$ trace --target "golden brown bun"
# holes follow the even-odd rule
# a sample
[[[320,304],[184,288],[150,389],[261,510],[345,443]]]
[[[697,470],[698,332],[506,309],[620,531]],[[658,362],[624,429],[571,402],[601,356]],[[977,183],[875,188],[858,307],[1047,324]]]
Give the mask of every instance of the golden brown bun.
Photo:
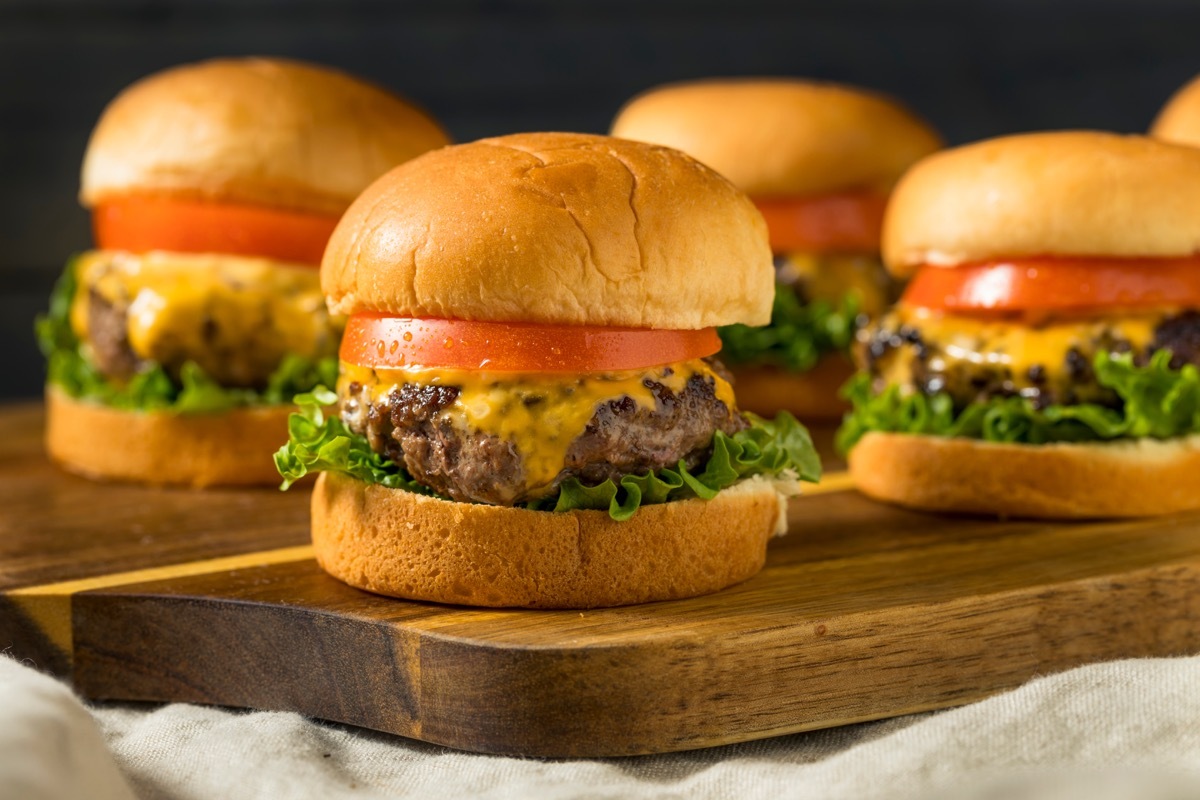
[[[876,432],[865,435],[849,453],[849,469],[859,489],[869,497],[923,510],[976,513],[1016,517],[1073,518],[1134,517],[1161,515],[1200,508],[1200,436],[1166,442],[1146,439],[1099,444],[1014,445],[964,439]]]
[[[54,387],[48,387],[46,443],[49,455],[65,469],[94,479],[110,479],[160,485],[182,485],[194,487],[246,485],[278,485],[281,479],[273,464],[273,454],[287,439],[287,418],[292,406],[277,406],[236,410],[219,414],[178,415],[166,412],[140,412],[119,410],[71,398]]]
[[[1197,77],[1178,90],[1169,100],[1160,112],[1150,130],[1150,135],[1171,142],[1192,146],[1200,146],[1200,77]]]
[[[83,165],[81,201],[89,207],[111,196],[151,193],[203,198],[339,215],[369,183],[395,165],[448,143],[446,135],[431,118],[398,96],[335,70],[275,58],[216,59],[177,67],[144,78],[123,91],[108,105],[91,137]]]
[[[613,121],[612,135],[677,148],[708,164],[754,197],[812,195],[859,188],[888,189],[912,163],[943,145],[936,131],[891,98],[861,89],[794,79],[726,79],[674,84],[646,92],[629,102]]]
[[[497,607],[590,608],[682,598],[713,592],[753,576],[764,565],[766,545],[783,513],[780,496],[768,480],[752,479],[722,492],[712,501],[688,500],[642,507],[629,521],[615,522],[603,511],[550,512],[453,502],[365,483],[338,473],[321,473],[315,486],[312,501],[313,544],[318,562],[331,575],[355,587],[382,594],[425,601]]]
[[[592,135],[538,132],[493,138],[431,152],[389,172],[359,197],[342,218],[327,247],[321,270],[322,287],[334,312],[380,311],[403,316],[693,330],[738,322],[759,326],[769,321],[774,289],[774,273],[765,222],[748,198],[716,173],[675,150]]]
[[[782,410],[789,411],[800,420],[817,419],[826,420],[839,419],[850,407],[838,394],[838,390],[853,374],[854,368],[848,359],[840,355],[825,355],[810,371],[798,373],[767,365],[741,365],[730,368],[739,409],[770,418]]]
[[[1183,257],[1200,252],[1200,150],[1164,143],[1145,137],[1093,132],[1056,132],[1003,137],[945,151],[926,158],[907,173],[894,190],[884,221],[883,256],[893,274],[905,277],[921,265],[951,266],[1000,258],[1053,255],[1115,257]]]

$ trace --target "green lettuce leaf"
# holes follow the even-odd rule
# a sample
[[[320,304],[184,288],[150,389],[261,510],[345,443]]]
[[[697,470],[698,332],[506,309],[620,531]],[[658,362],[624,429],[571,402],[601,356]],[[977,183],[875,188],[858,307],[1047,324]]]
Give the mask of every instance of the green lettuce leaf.
[[[284,479],[281,488],[285,490],[307,474],[322,471],[342,472],[365,482],[423,494],[434,494],[431,490],[413,480],[403,468],[373,451],[365,438],[350,431],[337,415],[326,417],[324,408],[337,402],[337,395],[325,386],[318,386],[310,392],[297,395],[293,399],[299,410],[288,417],[289,440],[273,455],[277,469]]]
[[[35,320],[35,331],[40,348],[47,359],[47,381],[65,391],[69,396],[127,410],[169,410],[182,413],[217,413],[240,407],[286,403],[296,394],[308,391],[319,385],[336,383],[339,362],[332,356],[315,360],[293,355],[286,356],[269,378],[264,390],[224,387],[217,383],[193,362],[184,363],[176,380],[159,365],[151,365],[123,383],[111,381],[91,364],[70,324],[70,308],[77,289],[76,260],[72,258],[52,290],[48,311]]]
[[[790,287],[776,286],[771,321],[766,327],[754,327],[738,324],[719,328],[719,334],[722,340],[721,359],[728,363],[759,362],[773,364],[790,371],[803,372],[812,369],[823,355],[833,352],[847,352],[854,338],[859,307],[857,294],[847,294],[836,306],[827,301],[819,300],[804,304]]]
[[[682,461],[673,469],[662,469],[639,476],[631,475],[589,487],[572,478],[563,483],[557,494],[530,504],[529,508],[559,512],[581,509],[606,510],[615,521],[632,517],[641,506],[692,497],[711,499],[717,492],[751,475],[789,475],[811,483],[820,480],[821,466],[808,431],[786,411],[770,421],[749,414],[750,427],[731,436],[716,432],[711,456],[701,471],[691,472]],[[323,386],[294,398],[300,410],[289,418],[289,440],[274,456],[285,489],[309,473],[320,471],[342,472],[365,482],[430,495],[436,494],[414,480],[403,467],[374,452],[365,438],[350,431],[337,416],[325,416],[324,407],[336,402],[336,395]]]
[[[1168,439],[1200,432],[1200,370],[1191,364],[1175,370],[1170,367],[1171,353],[1161,349],[1143,366],[1134,365],[1132,354],[1098,354],[1093,361],[1098,383],[1113,390],[1122,400],[1119,410],[1093,404],[1055,405],[1038,410],[1031,401],[1020,397],[998,398],[956,409],[948,395],[904,394],[898,386],[890,386],[878,394],[872,394],[869,376],[859,373],[841,391],[852,405],[838,433],[837,445],[845,453],[866,433],[876,431],[973,438],[986,441],[1028,444],[1099,441],[1129,438]]]

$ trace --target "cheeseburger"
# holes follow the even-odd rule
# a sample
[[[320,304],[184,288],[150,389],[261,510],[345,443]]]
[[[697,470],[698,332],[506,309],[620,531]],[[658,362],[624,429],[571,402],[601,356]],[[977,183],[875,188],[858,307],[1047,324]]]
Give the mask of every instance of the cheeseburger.
[[[292,395],[335,377],[337,349],[344,320],[326,310],[317,275],[322,251],[342,212],[366,185],[395,165],[448,142],[442,130],[421,111],[381,89],[329,69],[270,59],[229,59],[179,67],[148,77],[125,90],[106,108],[91,137],[83,164],[81,200],[92,212],[96,249],[71,260],[37,332],[48,361],[47,442],[50,455],[70,470],[94,477],[194,486],[275,482],[271,456],[284,432]]]
[[[848,353],[856,328],[867,318],[881,313],[895,298],[895,284],[879,261],[880,226],[889,190],[907,166],[941,146],[939,138],[928,125],[888,98],[864,90],[797,80],[715,80],[674,85],[650,91],[631,101],[613,123],[612,135],[679,148],[721,173],[750,195],[766,219],[775,260],[776,292],[769,326],[757,328],[738,324],[721,329],[723,359],[731,366],[744,407],[763,414],[784,408],[800,416],[838,417],[845,408],[836,391],[852,372]]]
[[[857,486],[871,497],[923,509],[1035,517],[1125,517],[1166,514],[1200,506],[1200,260],[1200,151],[1133,136],[1084,132],[1061,132],[1005,137],[947,151],[920,162],[898,184],[884,222],[884,258],[897,278],[912,278],[896,309],[859,335],[860,374],[847,392],[854,403],[840,434]]]
[[[740,412],[723,368],[713,357],[720,345],[715,326],[768,321],[773,287],[765,224],[750,200],[715,172],[671,149],[597,136],[545,133],[494,138],[428,153],[386,174],[355,201],[335,230],[321,265],[322,286],[332,313],[348,315],[336,394],[323,390],[297,399],[304,412],[291,417],[290,440],[275,457],[286,484],[312,471],[322,471],[312,497],[312,531],[317,560],[332,575],[356,587],[405,598],[485,606],[594,607],[694,596],[743,580],[762,568],[768,537],[782,530],[784,499],[820,471],[807,431],[786,413],[771,422]]]

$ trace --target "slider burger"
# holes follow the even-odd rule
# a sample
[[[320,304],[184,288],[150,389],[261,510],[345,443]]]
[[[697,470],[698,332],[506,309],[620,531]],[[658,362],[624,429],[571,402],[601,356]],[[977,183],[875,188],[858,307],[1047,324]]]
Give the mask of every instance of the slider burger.
[[[1032,517],[1127,517],[1166,514],[1200,507],[1200,175],[1200,151],[1140,137],[1084,132],[1058,132],[998,138],[934,155],[915,166],[898,184],[886,216],[883,245],[887,265],[899,278],[913,277],[896,309],[859,335],[860,373],[848,390],[853,406],[839,434],[856,484],[869,496],[915,508]]]
[[[336,353],[344,321],[326,311],[317,269],[323,249],[341,213],[365,186],[395,165],[448,142],[442,130],[423,113],[381,89],[330,69],[271,59],[227,59],[179,67],[150,76],[125,90],[107,107],[91,137],[83,165],[81,200],[91,210],[97,249],[73,258],[55,290],[49,312],[37,324],[40,341],[48,360],[47,443],[50,455],[68,469],[91,477],[190,485],[274,483],[270,458],[286,428],[291,396],[336,376]]]
[[[712,358],[721,345],[714,326],[767,321],[774,287],[765,224],[749,199],[713,171],[671,149],[589,135],[542,133],[488,139],[428,153],[386,174],[354,202],[335,230],[323,260],[320,278],[332,313],[349,315],[336,394],[323,389],[298,399],[304,412],[291,417],[290,440],[275,457],[286,486],[311,471],[321,471],[312,499],[312,531],[317,560],[332,575],[358,588],[406,598],[470,605],[584,608],[694,596],[746,579],[763,567],[767,540],[783,528],[784,499],[820,471],[806,430],[785,413],[771,422],[740,412],[722,366]],[[337,402],[337,411],[326,416],[321,405]]]
[[[762,414],[785,408],[801,417],[837,418],[846,408],[837,391],[853,371],[848,353],[856,329],[866,317],[881,314],[896,297],[896,285],[879,261],[880,226],[889,190],[907,166],[941,146],[939,137],[927,124],[890,99],[864,90],[799,80],[713,80],[673,85],[646,92],[622,109],[613,124],[612,135],[679,148],[718,171],[751,196],[766,219],[774,253],[777,286],[770,325],[757,328],[739,325],[722,328],[722,357],[733,371],[743,407]]]

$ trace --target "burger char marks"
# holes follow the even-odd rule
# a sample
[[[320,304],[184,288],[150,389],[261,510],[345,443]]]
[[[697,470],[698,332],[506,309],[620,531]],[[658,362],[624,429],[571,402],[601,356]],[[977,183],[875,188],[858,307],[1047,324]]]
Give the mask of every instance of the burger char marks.
[[[646,381],[645,385],[654,392],[657,400],[655,409],[643,408],[628,398],[607,403],[600,407],[582,435],[572,445],[567,455],[566,472],[578,478],[586,485],[593,485],[628,474],[643,474],[647,471],[675,465],[682,459],[691,470],[708,459],[712,436],[717,429],[731,435],[748,425],[740,414],[734,414],[713,394],[712,382],[699,375],[693,375],[678,395],[659,382]]]
[[[349,383],[342,397],[341,416],[350,429],[367,437],[372,449],[405,466],[414,478],[445,496],[460,501],[510,506],[534,499],[526,482],[525,458],[514,443],[482,431],[465,429],[444,413],[456,403],[461,389],[454,386],[404,383],[373,403],[366,399],[361,384]],[[627,396],[601,403],[581,435],[570,444],[563,467],[553,485],[574,476],[586,485],[676,465],[681,459],[691,468],[706,462],[715,430],[731,434],[747,426],[745,419],[716,397],[711,379],[694,374],[677,394],[664,384],[648,380],[643,384],[655,394],[655,408],[646,408]],[[526,397],[525,405],[535,407],[538,399]]]
[[[1190,311],[1155,319],[1144,342],[1133,341],[1115,326],[1102,322],[1087,323],[1086,335],[1055,351],[1046,351],[1044,360],[1018,367],[1002,357],[1007,354],[987,349],[992,345],[983,337],[961,336],[949,340],[939,331],[926,331],[919,319],[906,321],[895,311],[859,334],[857,356],[874,381],[877,391],[889,384],[898,384],[927,395],[949,393],[957,408],[994,398],[1019,396],[1030,399],[1038,407],[1089,403],[1114,407],[1120,403],[1114,392],[1098,383],[1092,363],[1097,353],[1133,353],[1135,363],[1145,364],[1157,349],[1171,350],[1173,369],[1189,363],[1200,365],[1200,313]],[[1010,329],[1020,331],[1020,326],[1014,323]]]
[[[1156,328],[1153,350],[1165,349],[1172,352],[1171,367],[1177,369],[1188,363],[1200,365],[1200,312],[1188,311],[1165,320]]]

